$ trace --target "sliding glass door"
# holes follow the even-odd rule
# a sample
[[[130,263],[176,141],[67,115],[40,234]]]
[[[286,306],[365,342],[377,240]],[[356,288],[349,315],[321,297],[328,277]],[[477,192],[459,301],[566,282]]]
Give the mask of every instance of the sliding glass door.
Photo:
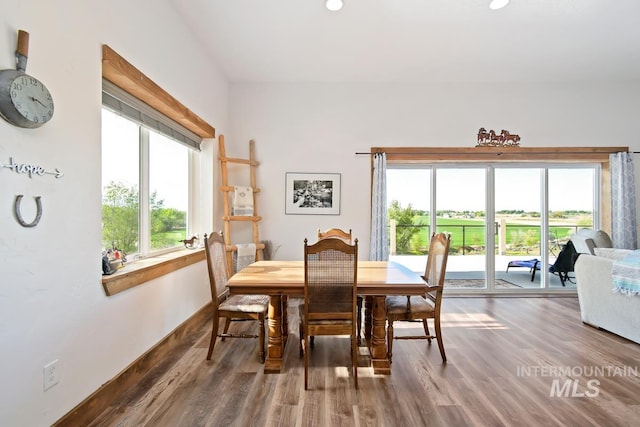
[[[409,167],[402,166],[388,169],[387,176],[387,202],[389,217],[389,230],[390,253],[391,258],[405,265],[414,271],[424,273],[426,266],[426,259],[431,231],[432,174],[433,170],[429,167],[417,167],[413,165]]]
[[[445,285],[452,292],[528,292],[575,289],[572,271],[559,273],[553,267],[565,244],[577,229],[598,227],[599,183],[600,165],[526,164],[474,164],[461,166],[444,164],[406,165],[389,165],[387,172],[387,190],[390,225],[391,259],[403,263],[416,272],[424,272],[429,238],[432,230],[450,233],[452,238]]]
[[[495,169],[495,201],[494,205],[495,221],[495,266],[496,288],[508,289],[521,288],[540,288],[544,274],[540,272],[544,268],[543,255],[543,245],[546,240],[543,235],[544,211],[543,207],[544,169],[538,168],[523,168],[501,167]]]
[[[562,252],[564,246],[573,234],[580,228],[599,228],[600,219],[598,210],[593,208],[600,205],[599,192],[596,184],[599,180],[599,170],[595,168],[560,168],[549,169],[548,176],[548,194],[549,228],[548,253],[550,262],[555,262]],[[564,273],[563,268],[564,264],[563,260],[558,260],[557,268],[552,268],[548,287],[557,289],[568,288],[576,288],[573,272]]]
[[[486,168],[471,167],[467,168],[454,167],[448,168],[443,167],[435,169],[436,182],[435,205],[436,228],[437,232],[445,232],[451,234],[451,247],[447,269],[450,278],[456,278],[449,281],[448,286],[453,289],[471,289],[482,290],[486,288],[485,271],[487,250],[492,251],[493,244],[487,245],[486,236],[487,219],[486,214],[486,200],[487,178]]]

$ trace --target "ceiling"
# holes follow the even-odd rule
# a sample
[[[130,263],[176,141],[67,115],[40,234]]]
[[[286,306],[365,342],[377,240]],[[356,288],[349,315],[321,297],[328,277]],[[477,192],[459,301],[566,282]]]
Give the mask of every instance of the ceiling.
[[[513,0],[506,8],[495,11],[488,8],[489,0],[344,0],[345,5],[340,12],[328,12],[322,0],[171,0],[179,14],[211,53],[230,82],[546,82],[629,80],[640,81],[640,0]]]

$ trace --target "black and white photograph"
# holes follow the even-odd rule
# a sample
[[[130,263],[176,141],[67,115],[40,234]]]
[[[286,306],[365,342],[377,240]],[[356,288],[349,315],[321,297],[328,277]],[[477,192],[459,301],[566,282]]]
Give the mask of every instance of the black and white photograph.
[[[339,215],[340,211],[340,174],[324,173],[286,173],[286,196],[285,213],[289,214]]]

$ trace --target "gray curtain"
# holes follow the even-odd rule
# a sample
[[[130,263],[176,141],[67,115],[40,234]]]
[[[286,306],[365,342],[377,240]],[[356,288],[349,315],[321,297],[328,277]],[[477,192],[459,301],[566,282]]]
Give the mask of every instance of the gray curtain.
[[[635,182],[633,160],[633,154],[626,152],[610,153],[611,177],[611,195],[612,205],[611,209],[612,223],[612,240],[614,247],[625,249],[635,249],[637,244],[636,207],[636,199]]]
[[[375,261],[384,261],[388,260],[389,254],[389,248],[387,232],[387,217],[386,194],[386,153],[375,153],[373,157],[373,181],[372,200],[371,225],[370,260]]]

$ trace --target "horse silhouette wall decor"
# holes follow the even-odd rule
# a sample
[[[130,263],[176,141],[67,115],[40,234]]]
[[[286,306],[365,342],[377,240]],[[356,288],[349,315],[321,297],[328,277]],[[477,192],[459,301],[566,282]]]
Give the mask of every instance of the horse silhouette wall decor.
[[[477,147],[515,147],[519,146],[520,136],[517,134],[512,134],[508,131],[503,129],[500,134],[496,134],[494,130],[491,130],[487,132],[485,128],[480,128],[477,137]]]

